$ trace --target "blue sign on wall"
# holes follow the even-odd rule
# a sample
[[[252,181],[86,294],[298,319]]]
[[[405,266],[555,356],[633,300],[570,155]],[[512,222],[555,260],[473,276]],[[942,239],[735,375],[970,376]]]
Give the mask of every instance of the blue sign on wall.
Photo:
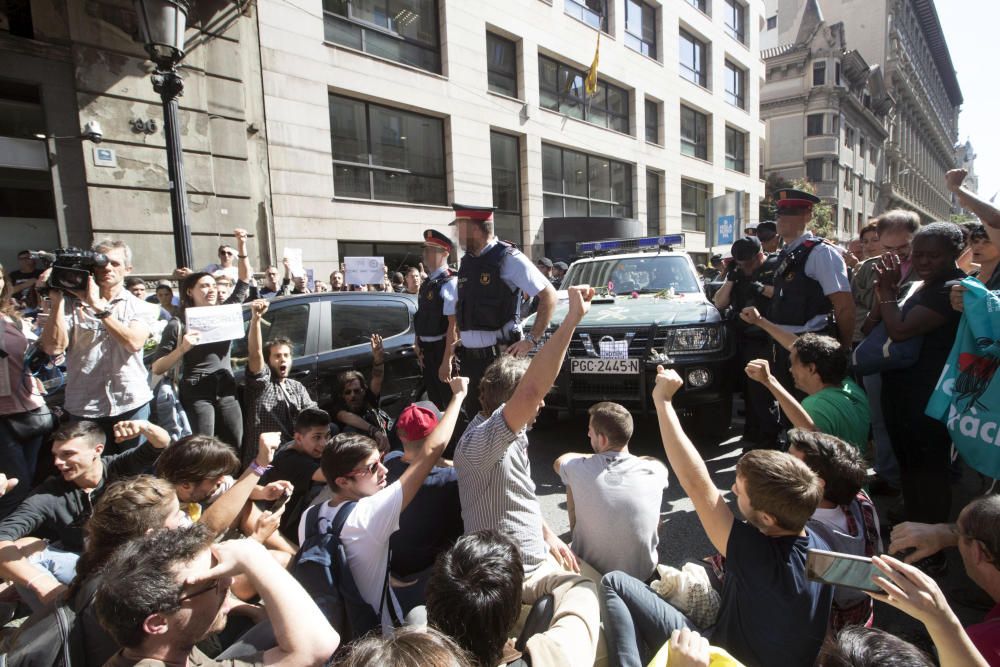
[[[716,222],[717,228],[716,241],[716,245],[725,246],[730,246],[736,241],[736,217],[733,215],[724,215],[717,218]]]

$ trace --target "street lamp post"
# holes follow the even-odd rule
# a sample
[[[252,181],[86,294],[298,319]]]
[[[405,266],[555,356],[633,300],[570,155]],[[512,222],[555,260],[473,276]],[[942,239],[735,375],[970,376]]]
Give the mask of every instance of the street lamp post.
[[[152,76],[153,88],[161,97],[164,115],[164,123],[175,255],[177,267],[193,267],[193,256],[190,227],[188,223],[182,149],[178,119],[178,100],[183,90],[183,81],[175,66],[184,56],[184,45],[188,5],[187,0],[133,0],[145,48],[156,69]]]

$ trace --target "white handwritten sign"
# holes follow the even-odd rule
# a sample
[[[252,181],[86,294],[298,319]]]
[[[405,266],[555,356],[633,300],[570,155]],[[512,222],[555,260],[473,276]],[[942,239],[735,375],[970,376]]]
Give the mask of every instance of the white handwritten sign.
[[[289,270],[293,277],[300,277],[305,275],[303,265],[303,250],[300,248],[291,248],[285,247],[281,257],[288,260]]]
[[[199,344],[203,344],[243,338],[245,334],[241,304],[200,307],[190,307],[185,310],[187,332],[199,332]]]
[[[384,257],[346,257],[344,260],[346,272],[345,279],[348,285],[367,285],[371,284],[380,285],[384,283]]]

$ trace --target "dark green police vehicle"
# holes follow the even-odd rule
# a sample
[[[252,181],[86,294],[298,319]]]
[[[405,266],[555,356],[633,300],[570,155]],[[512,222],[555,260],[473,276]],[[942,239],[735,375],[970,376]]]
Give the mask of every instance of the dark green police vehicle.
[[[665,237],[580,243],[576,250],[584,257],[572,263],[562,283],[562,289],[585,283],[599,289],[590,310],[575,331],[555,385],[546,399],[547,407],[573,412],[584,411],[592,404],[605,400],[619,403],[642,415],[652,411],[651,393],[658,364],[675,369],[685,381],[675,400],[676,407],[694,418],[696,428],[717,433],[729,428],[732,412],[734,342],[717,308],[708,300],[690,257],[671,248],[683,243],[683,234]],[[567,311],[566,298],[560,298],[546,336],[560,324]],[[531,317],[525,323],[525,331],[531,327]]]

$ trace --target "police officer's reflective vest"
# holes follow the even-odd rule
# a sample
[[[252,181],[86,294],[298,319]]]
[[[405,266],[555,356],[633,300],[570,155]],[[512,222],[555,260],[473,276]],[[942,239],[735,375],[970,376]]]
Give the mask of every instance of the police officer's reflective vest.
[[[816,316],[832,312],[832,304],[823,291],[821,284],[805,274],[805,265],[812,250],[824,241],[817,239],[811,239],[804,242],[789,253],[783,253],[774,275],[774,293],[769,311],[768,319],[776,324],[791,325],[803,325]]]
[[[516,317],[519,290],[511,290],[501,278],[501,265],[505,258],[520,253],[511,244],[498,240],[489,251],[479,256],[465,255],[462,259],[458,273],[456,317],[459,331],[497,331]]]
[[[448,325],[448,319],[443,312],[444,302],[441,296],[441,287],[456,274],[450,269],[446,268],[444,272],[434,278],[423,283],[418,292],[418,309],[414,320],[415,332],[418,337],[431,337],[444,335],[447,331]]]

